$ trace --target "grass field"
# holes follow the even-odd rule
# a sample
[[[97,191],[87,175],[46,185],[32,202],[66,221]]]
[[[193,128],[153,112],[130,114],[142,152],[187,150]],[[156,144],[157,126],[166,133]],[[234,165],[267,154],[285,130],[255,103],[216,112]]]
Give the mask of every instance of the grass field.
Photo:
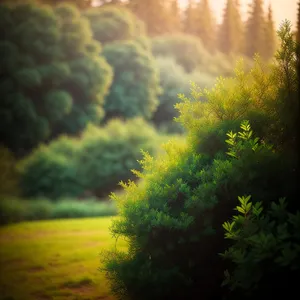
[[[109,288],[103,274],[97,270],[100,265],[100,251],[115,244],[109,233],[108,228],[111,223],[112,217],[104,218],[78,219],[21,223],[0,228],[0,300],[13,300],[76,299],[90,300],[99,299],[111,300],[114,298],[109,295]],[[125,247],[124,241],[118,241],[118,248]]]

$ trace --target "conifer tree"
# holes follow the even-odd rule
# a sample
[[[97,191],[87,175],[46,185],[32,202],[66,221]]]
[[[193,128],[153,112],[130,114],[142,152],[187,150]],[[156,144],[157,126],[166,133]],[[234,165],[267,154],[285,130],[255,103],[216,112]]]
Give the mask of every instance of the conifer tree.
[[[209,2],[208,0],[201,0],[198,4],[197,2],[196,10],[196,14],[195,35],[201,39],[204,45],[208,50],[212,51],[215,49],[215,45],[216,23],[210,7]]]
[[[218,38],[219,45],[219,49],[223,52],[227,54],[232,53],[237,53],[241,51],[242,45],[242,35],[243,31],[242,27],[242,23],[238,6],[239,4],[237,0],[228,0],[224,12],[223,21],[220,27],[219,32],[219,40]]]
[[[271,4],[268,9],[268,13],[266,22],[265,27],[264,48],[263,57],[267,60],[273,57],[275,51],[276,43],[275,37],[276,35],[274,25],[273,14],[271,6]]]
[[[128,8],[140,19],[146,23],[147,33],[151,36],[153,36],[172,31],[171,27],[170,16],[168,13],[167,6],[164,0],[128,0]]]
[[[245,54],[251,58],[256,53],[263,54],[264,42],[264,28],[265,24],[263,8],[263,0],[253,0],[251,6],[250,4],[251,9],[249,17],[247,21],[246,29],[245,44]]]
[[[171,22],[172,30],[173,32],[177,32],[181,31],[181,19],[180,10],[178,2],[178,0],[171,0],[169,11]]]
[[[196,19],[195,0],[189,0],[188,3],[188,4],[184,13],[184,22],[183,28],[184,26],[184,32],[188,34],[195,34],[196,20]]]

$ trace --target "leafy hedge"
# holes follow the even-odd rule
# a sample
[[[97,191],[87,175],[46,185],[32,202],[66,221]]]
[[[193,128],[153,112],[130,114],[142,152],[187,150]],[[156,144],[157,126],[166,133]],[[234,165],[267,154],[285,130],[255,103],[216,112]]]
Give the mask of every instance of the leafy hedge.
[[[25,198],[42,197],[57,199],[63,197],[78,197],[87,192],[97,196],[102,196],[110,192],[115,189],[119,181],[129,179],[133,176],[131,170],[139,167],[137,160],[142,158],[141,149],[150,153],[154,154],[157,148],[157,135],[155,130],[142,119],[135,119],[125,122],[118,120],[111,120],[105,127],[100,128],[90,125],[79,138],[74,138],[62,137],[48,145],[43,145],[36,149],[33,153],[19,163],[21,189]]]

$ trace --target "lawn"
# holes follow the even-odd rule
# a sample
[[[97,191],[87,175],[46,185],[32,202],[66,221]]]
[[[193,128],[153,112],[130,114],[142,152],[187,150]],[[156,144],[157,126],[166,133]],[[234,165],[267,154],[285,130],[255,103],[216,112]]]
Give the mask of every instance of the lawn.
[[[108,228],[111,223],[112,217],[102,217],[104,218],[78,219],[32,222],[21,223],[7,226],[0,228],[0,300],[7,300],[82,299],[100,299],[111,300],[114,298],[109,295],[109,288],[103,274],[97,270],[100,265],[100,251],[114,245],[115,241],[111,238]],[[118,248],[125,247],[124,241],[118,241]]]

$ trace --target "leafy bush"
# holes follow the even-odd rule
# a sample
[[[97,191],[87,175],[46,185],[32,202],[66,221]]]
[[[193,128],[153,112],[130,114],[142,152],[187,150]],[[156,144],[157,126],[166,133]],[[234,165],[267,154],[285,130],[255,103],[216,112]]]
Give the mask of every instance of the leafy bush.
[[[29,156],[25,158],[19,163],[20,181],[21,189],[23,194],[26,198],[39,197],[46,197],[52,199],[56,199],[62,197],[75,197],[83,193],[84,189],[80,182],[80,178],[78,176],[78,165],[76,165],[76,157],[80,150],[80,146],[78,140],[65,137],[61,137],[48,145],[42,145],[32,152]]]
[[[114,221],[111,230],[114,237],[127,239],[129,246],[128,252],[121,252],[116,249],[106,252],[103,259],[106,276],[110,281],[113,293],[120,298],[139,299],[221,299],[224,293],[221,285],[226,264],[219,255],[228,247],[223,237],[222,224],[230,218],[232,209],[236,206],[235,199],[243,193],[252,194],[255,203],[264,198],[265,205],[270,205],[273,200],[285,196],[294,204],[297,200],[294,157],[287,155],[286,145],[296,137],[291,134],[282,147],[281,130],[277,125],[272,127],[275,117],[280,118],[280,113],[285,114],[284,105],[278,105],[284,98],[286,105],[298,92],[296,86],[287,84],[289,75],[293,74],[293,56],[285,56],[285,60],[279,59],[271,68],[264,70],[258,60],[250,75],[237,68],[235,77],[226,80],[220,79],[212,90],[202,91],[195,86],[192,91],[192,100],[182,97],[184,101],[177,105],[180,112],[179,119],[188,131],[187,143],[179,147],[175,142],[166,145],[166,155],[155,160],[147,154],[142,162],[144,172],[136,174],[143,179],[143,185],[139,186],[134,183],[123,184],[127,194],[123,197],[114,197],[119,205],[120,218]],[[225,142],[230,146],[224,147],[224,142],[214,146],[211,138],[221,137],[223,131],[229,137]],[[248,121],[241,122],[245,116],[260,116],[252,131]],[[237,133],[226,130],[232,125],[240,124],[241,130]],[[285,47],[288,35],[282,37],[282,52],[287,51]],[[256,138],[254,132],[262,133],[262,139]],[[198,101],[203,94],[207,96],[205,101]],[[269,141],[274,142],[274,147],[269,146]],[[288,28],[283,25],[281,33]],[[284,73],[283,66],[288,66]],[[210,150],[211,145],[216,148]]]
[[[174,123],[174,118],[178,116],[178,112],[175,108],[175,104],[180,101],[178,97],[179,94],[188,94],[190,90],[190,82],[193,81],[203,88],[212,86],[215,80],[216,79],[206,74],[194,73],[186,73],[185,71],[173,58],[160,56],[156,58],[156,60],[160,73],[160,84],[162,91],[158,98],[159,102],[159,105],[153,116],[153,122],[162,129],[164,129],[168,132],[183,132],[183,129],[178,122]]]
[[[134,119],[125,123],[119,120],[111,120],[105,127],[100,128],[90,125],[79,138],[74,138],[62,137],[46,146],[42,145],[26,158],[20,162],[19,167],[21,177],[20,179],[23,195],[28,198],[39,197],[44,197],[52,199],[57,199],[63,197],[79,197],[87,191],[95,195],[100,196],[115,189],[120,180],[126,180],[132,177],[131,169],[138,168],[138,159],[142,158],[141,149],[154,154],[157,145],[156,141],[157,137],[155,130],[141,119]]]
[[[53,138],[62,133],[78,133],[90,122],[99,123],[103,116],[103,100],[108,90],[112,80],[112,70],[101,54],[100,44],[93,40],[88,21],[81,17],[79,11],[73,6],[66,4],[59,5],[54,8],[48,7],[32,2],[16,5],[0,4],[0,11],[1,24],[0,37],[1,70],[0,75],[2,79],[0,87],[1,102],[0,106],[1,116],[0,132],[4,145],[16,154],[22,156],[27,153],[41,142]]]
[[[228,285],[234,291],[235,299],[240,299],[241,295],[245,299],[252,299],[258,296],[263,297],[267,296],[272,297],[280,294],[284,291],[288,291],[292,294],[298,290],[298,284],[300,260],[300,211],[289,213],[287,199],[281,198],[278,203],[272,202],[264,212],[265,206],[261,201],[254,204],[250,201],[251,196],[238,197],[240,205],[235,208],[240,213],[233,216],[232,221],[226,222],[223,225],[226,232],[224,236],[232,241],[230,247],[221,255],[226,259],[231,261],[231,271],[225,270],[226,277],[223,284]]]
[[[0,145],[0,196],[17,196],[19,192],[19,178],[18,173],[16,167],[16,160],[10,151],[6,148]]]
[[[87,190],[93,191],[95,195],[100,196],[106,195],[116,188],[119,182],[123,180],[127,180],[134,177],[131,170],[139,167],[138,160],[142,159],[142,154],[141,150],[154,154],[158,147],[156,131],[142,119],[139,118],[130,120],[125,123],[117,119],[111,121],[102,129],[90,126],[81,137],[81,148],[76,160],[76,164],[78,167],[78,176],[82,185]]]
[[[104,201],[100,202],[93,199],[88,199],[83,202],[73,199],[62,199],[56,202],[46,199],[32,199],[32,200],[16,198],[3,198],[0,202],[0,225],[25,221],[42,220],[65,218],[79,218],[92,217],[113,216],[117,214],[117,210],[115,204],[111,201]]]
[[[117,117],[121,117],[130,118],[140,116],[146,118],[150,118],[153,113],[156,109],[158,102],[157,97],[159,90],[159,82],[155,62],[150,52],[144,48],[139,43],[132,41],[126,42],[116,42],[105,46],[103,52],[105,57],[114,70],[114,77],[110,92],[105,101],[105,109],[108,118]]]

